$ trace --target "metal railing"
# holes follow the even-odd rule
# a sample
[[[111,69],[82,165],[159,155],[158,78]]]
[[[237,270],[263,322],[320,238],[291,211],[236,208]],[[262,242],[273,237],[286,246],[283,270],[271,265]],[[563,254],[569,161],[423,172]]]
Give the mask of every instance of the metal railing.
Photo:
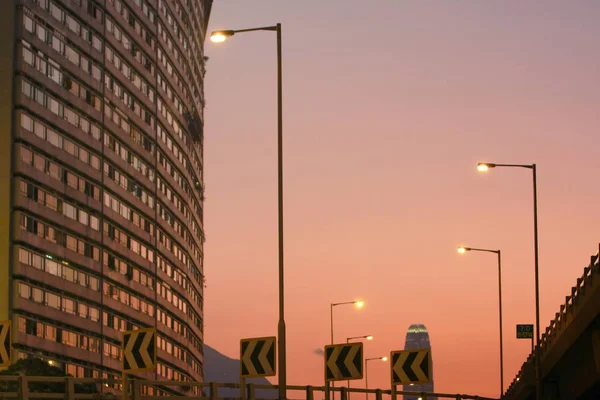
[[[560,310],[555,315],[555,317],[546,328],[544,333],[542,334],[539,346],[530,354],[506,391],[505,395],[509,395],[522,382],[522,378],[526,369],[530,367],[528,364],[533,363],[536,351],[540,351],[540,361],[549,352],[556,339],[573,320],[573,316],[577,314],[578,306],[582,304],[581,299],[585,296],[586,290],[591,286],[593,281],[600,273],[600,244],[599,251],[590,258],[590,264],[585,268],[582,277],[578,278],[575,286],[572,287],[571,294],[565,297],[565,303],[560,306]]]
[[[78,393],[77,388],[86,385],[96,385],[99,389],[108,385],[120,385],[122,380],[62,377],[4,376],[0,376],[0,399],[36,400],[41,399],[90,400],[160,400],[166,397],[173,400],[210,400],[231,399],[254,400],[274,399],[278,397],[278,385],[267,385],[230,383],[204,382],[188,382],[130,379],[128,383],[127,397],[118,392],[112,393]],[[392,390],[352,388],[341,387],[329,389],[333,392],[338,392],[340,400],[350,400],[350,394],[374,395],[376,400],[382,400],[384,396],[390,396],[395,400],[398,395],[411,395],[423,400],[436,398],[441,399],[464,400],[498,400],[474,395],[416,392]],[[315,400],[315,394],[325,394],[325,386],[300,386],[288,385],[286,390],[289,399]],[[148,394],[148,388],[156,388],[162,390],[170,387],[179,392],[182,385],[189,389],[196,387],[200,389],[201,395],[164,395]],[[221,388],[226,389],[238,389],[239,396],[235,397],[218,395]],[[33,391],[32,387],[37,384],[44,384],[54,386],[54,390],[46,389],[42,392]],[[266,391],[271,391],[274,396],[265,396]],[[257,397],[257,391],[261,391],[264,397]],[[62,387],[56,391],[56,386]]]

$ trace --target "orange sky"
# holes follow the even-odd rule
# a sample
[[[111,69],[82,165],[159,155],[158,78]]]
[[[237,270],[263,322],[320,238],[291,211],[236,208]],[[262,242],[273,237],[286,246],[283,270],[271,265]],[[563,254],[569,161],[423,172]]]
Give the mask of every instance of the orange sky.
[[[530,342],[515,339],[515,324],[534,322],[533,226],[530,170],[496,169],[483,176],[474,169],[477,162],[538,163],[541,319],[544,329],[598,247],[600,218],[597,207],[600,133],[599,29],[600,4],[592,0],[573,2],[451,2],[379,0],[373,3],[358,0],[252,1],[216,0],[209,29],[236,29],[283,23],[286,317],[288,346],[288,383],[323,385],[323,359],[313,352],[329,342],[329,303],[364,298],[366,308],[338,307],[335,313],[335,334],[337,343],[349,336],[372,334],[376,339],[365,344],[365,357],[378,357],[403,348],[406,330],[411,323],[425,323],[432,337],[435,391],[498,396],[499,377],[497,272],[494,254],[455,254],[457,244],[502,249],[503,255],[505,386],[509,385],[530,350]],[[205,180],[207,184],[205,266],[205,342],[231,357],[238,358],[240,337],[277,335],[277,294],[276,81],[274,33],[241,33],[220,46],[207,42]],[[389,389],[389,364],[369,363],[369,386]]]

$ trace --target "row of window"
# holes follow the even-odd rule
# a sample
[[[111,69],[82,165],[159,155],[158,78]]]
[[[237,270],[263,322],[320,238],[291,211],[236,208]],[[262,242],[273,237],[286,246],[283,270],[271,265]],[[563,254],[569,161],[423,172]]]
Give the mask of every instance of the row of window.
[[[147,315],[154,318],[155,306],[149,302],[125,290],[105,281],[103,283],[103,294],[113,299],[118,301],[132,309]]]
[[[186,178],[171,162],[169,158],[160,151],[158,151],[158,162],[166,171],[171,177],[180,187],[188,196],[189,203],[191,204],[191,208],[195,211],[199,219],[202,214],[199,202],[196,200],[195,185],[191,186],[188,182]]]
[[[167,234],[158,228],[158,242],[171,252],[174,256],[186,266],[191,263],[193,263],[188,254],[182,247]],[[198,261],[201,261],[201,258],[198,258]]]
[[[157,259],[158,268],[167,274],[172,280],[176,282],[186,290],[189,299],[192,303],[197,304],[201,311],[202,309],[202,297],[196,290],[193,285],[188,282],[188,275],[176,266],[172,266],[159,255]],[[197,282],[201,285],[201,277],[195,266],[196,273],[192,274]]]
[[[21,111],[20,114],[22,128],[33,133],[40,138],[46,141],[52,145],[64,151],[88,165],[97,170],[100,170],[100,158],[61,134],[60,134],[37,119]]]
[[[202,62],[202,47],[199,45],[204,42],[204,32],[201,28],[204,18],[203,2],[191,0],[182,0],[178,1],[171,1],[174,3],[175,13],[178,14],[191,40],[191,46],[196,59],[200,62]],[[184,10],[182,4],[184,1],[188,11]],[[159,7],[163,7],[162,0],[159,0]],[[195,29],[195,32],[192,28],[192,24]],[[189,22],[191,18],[192,23]]]
[[[100,261],[100,252],[98,247],[94,246],[82,239],[67,233],[48,224],[40,221],[28,215],[20,214],[20,223],[21,229],[25,230],[58,245],[80,254],[96,261]]]
[[[188,302],[168,285],[165,283],[157,280],[157,286],[156,290],[159,295],[185,314],[191,319],[192,324],[201,329],[202,324],[202,320],[198,314],[190,307]]]
[[[112,121],[118,126],[137,143],[140,143],[144,149],[152,154],[154,153],[154,144],[148,136],[142,133],[142,131],[129,122],[128,117],[120,110],[116,107],[113,106],[109,100],[105,98],[104,108],[106,117],[107,119]],[[151,117],[153,121],[155,117]]]
[[[104,193],[104,205],[120,215],[123,218],[137,226],[153,236],[154,236],[155,226],[151,221],[125,203],[117,196],[105,190]]]
[[[154,284],[155,280],[151,275],[147,273],[142,269],[138,268],[116,256],[104,250],[103,261],[104,266],[111,270],[118,272],[122,275],[126,276],[128,280],[132,280],[139,283],[144,286],[154,290],[155,288]]]
[[[122,246],[132,251],[132,252],[153,263],[155,254],[153,250],[148,246],[133,238],[125,231],[119,229],[113,225],[105,221],[103,231],[105,235],[113,241],[118,243]]]
[[[22,81],[22,93],[26,96],[32,99],[60,118],[65,120],[85,133],[90,135],[99,141],[100,138],[100,130],[99,126],[92,122],[70,107],[65,105],[52,96],[48,95],[45,91],[24,79]]]
[[[112,76],[107,73],[105,75],[105,87],[109,90],[118,98],[122,101],[124,105],[147,124],[154,130],[154,118],[153,114],[124,87],[117,81],[112,78]]]
[[[79,269],[71,267],[66,260],[59,261],[54,257],[48,254],[42,255],[29,249],[19,247],[19,262],[25,265],[32,267],[63,279],[69,282],[74,283],[95,291],[99,291],[99,280],[98,278]]]
[[[72,63],[91,76],[99,82],[102,82],[102,69],[95,62],[91,61],[89,57],[85,56],[71,44],[67,44],[65,40],[52,30],[45,27],[43,22],[38,20],[28,8],[23,8],[24,12],[24,26],[26,30],[36,35],[40,40],[49,45],[56,51],[68,59]]]
[[[165,206],[159,201],[157,204],[157,215],[161,218],[179,234],[187,243],[191,245],[193,244],[193,240],[190,232],[180,220],[173,214],[169,208]]]
[[[66,26],[70,30],[79,36],[84,40],[90,44],[100,52],[102,52],[103,46],[103,42],[101,38],[83,25],[67,11],[60,6],[53,0],[37,0],[37,3],[43,8],[49,11],[52,16],[62,24]],[[95,12],[100,15],[95,15],[99,21],[102,21],[102,10],[99,9]]]
[[[146,162],[130,150],[112,135],[105,131],[104,136],[104,144],[126,162],[136,170],[146,177],[153,183],[155,178],[155,173],[154,169],[148,166]]]
[[[202,374],[202,363],[197,360],[193,355],[184,348],[173,342],[169,338],[159,334],[157,337],[157,348],[161,349],[169,354],[193,367],[193,368],[197,373]]]
[[[157,125],[157,136],[167,147],[175,157],[188,171],[194,181],[199,183],[196,173],[196,171],[201,172],[202,170],[200,163],[190,143],[187,139],[187,136],[179,136],[187,146],[189,151],[189,161],[181,148],[177,144],[175,140],[167,130],[159,123]],[[195,171],[193,167],[197,170]]]
[[[148,82],[138,73],[136,69],[132,67],[125,61],[107,44],[105,55],[106,59],[118,69],[127,80],[131,81],[136,88],[147,98],[153,103],[155,102],[155,93]]]
[[[47,290],[26,283],[20,282],[18,291],[21,298],[27,299],[35,302],[61,311],[73,315],[96,322],[99,320],[99,309],[95,307],[69,297],[63,294],[57,294]]]
[[[157,84],[163,91],[167,96],[167,97],[173,104],[175,109],[178,111],[181,118],[185,118],[186,112],[187,114],[187,109],[183,103],[172,88],[167,79],[163,77],[163,75],[159,73],[157,76]]]
[[[156,14],[154,10],[149,6],[148,5],[146,0],[134,0],[134,2],[142,11],[145,16],[148,17],[153,24],[156,24]]]
[[[95,108],[96,110],[101,111],[101,98],[93,93],[87,86],[81,83],[76,79],[69,75],[64,73],[59,64],[42,52],[34,48],[29,42],[22,40],[22,55],[23,59],[26,63],[39,71],[48,77],[56,83],[62,86],[70,92]]]
[[[143,41],[144,40],[154,51],[155,47],[155,40],[153,36],[148,29],[146,29],[142,23],[138,19],[136,13],[131,11],[128,6],[124,5],[121,0],[109,0],[113,5],[117,11]]]
[[[126,175],[117,168],[105,161],[103,165],[104,174],[120,186],[139,199],[143,203],[153,209],[154,207],[154,197],[150,194],[139,184],[133,179]]]
[[[29,148],[21,146],[21,161],[28,165],[32,166],[36,169],[72,188],[84,193],[93,199],[100,200],[100,191],[99,187],[91,183],[87,180],[74,173],[70,170],[60,165],[33,151]]]
[[[194,91],[194,95],[197,99],[199,96],[199,92],[197,84],[202,81],[202,76],[198,67],[196,59],[188,45],[186,50],[188,59],[186,61],[186,56],[179,51],[167,30],[161,23],[159,23],[158,30],[158,34],[167,45],[167,46],[171,51],[175,59],[181,66],[184,74],[187,78],[188,81],[192,83],[192,87]],[[160,2],[159,9],[163,14],[171,27],[174,28],[176,22],[168,10],[165,2]],[[190,61],[192,68],[188,67],[188,61]],[[198,107],[197,102],[195,107]]]
[[[21,180],[19,184],[21,195],[37,202],[48,208],[61,214],[68,218],[94,230],[99,231],[99,218],[82,209],[82,208],[67,201],[29,182]]]
[[[81,349],[98,354],[100,347],[100,339],[85,334],[72,331],[64,328],[60,328],[50,324],[19,316],[18,319],[18,331],[21,333],[32,335],[49,341],[61,343],[67,346]]]
[[[106,22],[106,30],[113,35],[118,42],[122,44],[125,49],[137,60],[139,64],[145,68],[152,75],[154,75],[155,67],[151,60],[143,51],[139,51],[135,45],[133,40],[109,17],[107,15]]]

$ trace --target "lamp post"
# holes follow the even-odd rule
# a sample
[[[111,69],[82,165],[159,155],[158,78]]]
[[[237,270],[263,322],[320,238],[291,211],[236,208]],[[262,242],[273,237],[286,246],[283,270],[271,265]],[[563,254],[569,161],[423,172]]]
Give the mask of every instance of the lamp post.
[[[351,340],[360,339],[365,339],[369,341],[373,340],[373,336],[371,335],[365,335],[363,336],[358,336],[350,337],[346,339],[348,344]],[[348,380],[347,383],[347,387],[350,388],[350,380]],[[348,398],[350,398],[350,392],[348,392]]]
[[[279,284],[279,310],[278,333],[278,371],[279,399],[284,400],[286,397],[286,386],[287,382],[286,369],[286,328],[284,316],[284,258],[283,235],[283,131],[282,127],[283,123],[282,118],[282,54],[281,23],[272,26],[235,30],[226,30],[216,31],[211,34],[211,41],[218,43],[223,41],[237,33],[260,31],[272,31],[276,32],[277,56],[277,103],[278,125],[277,139],[278,145],[278,235]]]
[[[364,301],[360,300],[357,300],[353,301],[335,303],[331,303],[330,306],[330,326],[331,342],[332,346],[334,344],[333,323],[333,310],[335,306],[354,304],[358,308],[362,308],[364,305]]]
[[[331,341],[331,345],[334,345],[333,322],[333,310],[335,306],[346,305],[354,304],[357,308],[362,308],[364,305],[364,301],[360,300],[354,300],[356,301],[351,301],[334,303],[330,303],[330,327]],[[331,382],[331,387],[335,386],[334,382]],[[333,397],[335,397],[335,393],[334,392]]]
[[[457,251],[461,254],[471,251],[486,252],[493,253],[497,254],[498,266],[499,307],[499,314],[500,348],[500,398],[503,394],[503,333],[502,310],[502,294],[501,261],[501,251],[497,250],[483,249],[467,247],[458,247]]]
[[[535,359],[536,393],[536,400],[542,400],[542,393],[540,363],[539,351],[540,341],[540,323],[539,300],[539,256],[538,233],[537,189],[537,175],[536,164],[509,164],[487,163],[478,163],[477,166],[478,171],[485,172],[492,168],[501,167],[530,169],[532,171],[533,183],[533,200],[534,222],[535,273],[535,293],[536,315],[536,350],[534,355]]]
[[[387,360],[388,358],[384,356],[385,357],[381,357],[369,358],[365,359],[365,379],[366,389],[368,390],[368,362],[374,360],[388,361]],[[366,400],[368,400],[368,391],[365,394],[365,396]]]

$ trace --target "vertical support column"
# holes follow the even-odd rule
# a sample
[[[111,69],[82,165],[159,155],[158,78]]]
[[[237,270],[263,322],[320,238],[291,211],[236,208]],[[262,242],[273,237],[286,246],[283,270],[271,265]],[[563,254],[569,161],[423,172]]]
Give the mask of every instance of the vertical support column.
[[[397,390],[396,385],[392,383],[391,388],[391,400],[397,400]]]
[[[141,395],[141,383],[137,380],[133,379],[132,381],[131,379],[131,397],[130,395],[131,400],[139,400],[139,399]]]
[[[240,381],[240,399],[242,400],[246,400],[246,382],[245,378],[241,378]]]
[[[210,385],[210,400],[217,400],[218,398],[218,387],[216,382],[211,382]]]
[[[331,400],[330,391],[330,386],[328,381],[325,381],[325,385],[324,389],[325,393],[325,397],[324,395],[325,400]]]
[[[247,396],[248,400],[255,400],[256,396],[255,395],[255,384],[251,383],[247,385]]]
[[[26,400],[29,398],[28,387],[28,380],[27,376],[19,376],[18,381],[19,386],[18,391],[18,399],[22,400]]]
[[[342,386],[341,385],[340,390],[341,394],[340,395],[341,400],[347,400],[347,388]]]
[[[376,389],[376,400],[382,400],[382,390],[380,389]]]
[[[66,396],[67,400],[74,400],[75,396],[75,387],[73,377],[66,377]]]
[[[314,400],[314,392],[313,387],[309,385],[309,386],[306,387],[306,400]]]

